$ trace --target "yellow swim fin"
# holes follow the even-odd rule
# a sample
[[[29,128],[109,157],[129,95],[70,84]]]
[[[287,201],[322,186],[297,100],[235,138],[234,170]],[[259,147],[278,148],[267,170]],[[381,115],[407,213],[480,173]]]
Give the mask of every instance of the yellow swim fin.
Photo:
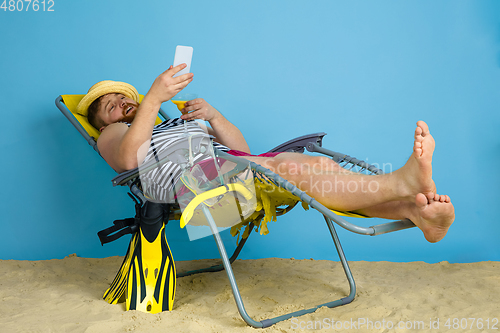
[[[149,313],[155,313],[172,310],[176,287],[176,274],[175,265],[165,234],[163,218],[163,207],[159,204],[147,202],[142,209],[140,226],[138,231],[132,237],[128,250],[121,267],[110,287],[105,293],[103,298],[111,304],[116,304],[125,298],[126,310],[137,310]]]

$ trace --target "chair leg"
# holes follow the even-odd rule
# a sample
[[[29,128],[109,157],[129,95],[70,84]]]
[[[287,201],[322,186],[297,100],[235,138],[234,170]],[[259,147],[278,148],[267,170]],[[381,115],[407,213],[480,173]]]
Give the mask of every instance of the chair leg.
[[[213,233],[229,280],[238,310],[241,316],[247,324],[255,328],[265,328],[273,325],[278,322],[288,319],[292,317],[296,317],[315,312],[319,308],[325,306],[332,308],[350,303],[354,299],[356,291],[355,283],[334,227],[330,219],[325,218],[341,261],[342,265],[350,286],[350,292],[348,296],[334,301],[318,305],[312,308],[293,312],[280,316],[260,321],[256,321],[250,317],[246,311],[239,291],[236,282],[233,271],[223,244],[212,216],[207,208],[203,205],[202,209]]]
[[[258,328],[264,328],[263,324],[254,320],[248,315],[246,311],[239,291],[237,286],[232,268],[223,243],[214,220],[211,214],[205,205],[202,205],[202,210],[208,222],[212,232],[215,238],[218,249],[223,262],[224,267],[228,276],[235,300],[240,314],[246,323],[253,327]]]
[[[356,290],[356,286],[352,274],[341,245],[337,234],[333,224],[331,220],[325,216],[324,217],[326,222],[337,250],[340,259],[345,273],[349,283],[350,288],[350,292],[348,297],[341,299],[343,303],[338,305],[349,304],[355,298]],[[334,307],[333,305],[329,307]]]
[[[200,273],[209,272],[216,272],[220,271],[224,269],[224,265],[222,264],[217,264],[219,265],[214,265],[209,267],[185,272],[181,272],[177,273],[177,278],[182,277],[188,276]],[[251,233],[249,233],[248,237],[241,240],[237,247],[233,253],[233,255],[228,259],[231,264],[235,261],[239,254],[242,248],[245,244],[247,240]],[[253,222],[249,224],[250,232],[251,232],[255,226]]]

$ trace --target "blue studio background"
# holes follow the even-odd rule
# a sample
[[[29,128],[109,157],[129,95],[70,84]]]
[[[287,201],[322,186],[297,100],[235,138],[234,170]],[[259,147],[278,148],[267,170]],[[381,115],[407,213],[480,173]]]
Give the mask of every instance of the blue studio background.
[[[500,226],[498,218],[500,147],[499,128],[500,82],[500,1],[272,1],[142,1],[54,0],[53,11],[12,11],[0,9],[0,74],[2,175],[0,259],[57,259],[73,253],[83,257],[101,257],[125,254],[129,236],[101,248],[96,232],[111,225],[113,220],[132,216],[135,209],[124,188],[112,188],[111,180],[116,174],[90,147],[53,104],[59,94],[85,93],[96,81],[108,79],[128,81],[145,94],[155,78],[172,63],[176,44],[194,46],[192,70],[195,75],[190,88],[215,106],[243,131],[254,153],[261,153],[291,138],[308,133],[327,131],[324,146],[381,165],[388,162],[396,169],[403,165],[411,152],[416,120],[426,119],[437,142],[434,158],[434,176],[439,193],[450,194],[456,209],[456,220],[445,239],[436,244],[427,243],[418,228],[375,237],[359,236],[338,228],[348,260],[381,261],[469,262],[500,259]],[[269,225],[269,236],[252,235],[240,258],[287,257],[338,260],[329,234],[320,214],[298,209]],[[167,225],[167,236],[176,261],[219,256],[212,237],[192,242],[175,220]],[[234,247],[235,240],[226,232],[222,233],[229,248]],[[173,104],[165,102],[164,109],[172,115],[178,114]],[[368,226],[377,222],[357,221]]]

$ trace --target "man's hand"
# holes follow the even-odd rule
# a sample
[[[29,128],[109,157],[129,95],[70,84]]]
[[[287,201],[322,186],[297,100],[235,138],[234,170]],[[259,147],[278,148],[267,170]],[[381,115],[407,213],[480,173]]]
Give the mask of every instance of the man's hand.
[[[221,114],[215,108],[208,103],[202,98],[198,98],[193,100],[192,100],[185,103],[185,107],[180,111],[184,114],[180,118],[184,120],[189,120],[200,119],[211,122]]]
[[[192,100],[185,103],[185,107],[181,111],[183,114],[180,119],[187,120],[201,119],[209,122],[212,129],[208,128],[208,133],[214,136],[216,141],[232,149],[250,153],[250,150],[242,134],[238,128],[227,120],[222,114],[209,104],[203,98],[199,98]]]
[[[188,85],[193,79],[193,74],[189,73],[173,78],[174,75],[186,67],[186,64],[181,64],[175,67],[170,66],[170,68],[158,76],[153,83],[147,94],[147,99],[157,104],[160,104],[169,100],[173,97]]]

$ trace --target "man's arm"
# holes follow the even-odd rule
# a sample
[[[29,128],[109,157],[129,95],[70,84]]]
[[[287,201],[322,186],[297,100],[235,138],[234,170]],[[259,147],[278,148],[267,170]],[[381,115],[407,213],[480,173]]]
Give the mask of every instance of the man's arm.
[[[213,129],[208,128],[208,133],[216,137],[216,141],[232,149],[250,153],[249,147],[240,130],[235,125],[230,122],[217,110],[200,97],[194,100],[186,102],[183,112],[190,112],[181,116],[181,119],[188,120],[201,119],[209,122],[212,128]]]
[[[112,124],[105,128],[98,140],[98,147],[102,156],[108,163],[114,169],[119,172],[136,168],[146,155],[157,115],[162,103],[169,100],[174,96],[192,81],[193,74],[189,73],[175,78],[171,77],[184,68],[185,64],[172,68],[172,66],[155,80],[139,107],[130,127],[120,123]]]

